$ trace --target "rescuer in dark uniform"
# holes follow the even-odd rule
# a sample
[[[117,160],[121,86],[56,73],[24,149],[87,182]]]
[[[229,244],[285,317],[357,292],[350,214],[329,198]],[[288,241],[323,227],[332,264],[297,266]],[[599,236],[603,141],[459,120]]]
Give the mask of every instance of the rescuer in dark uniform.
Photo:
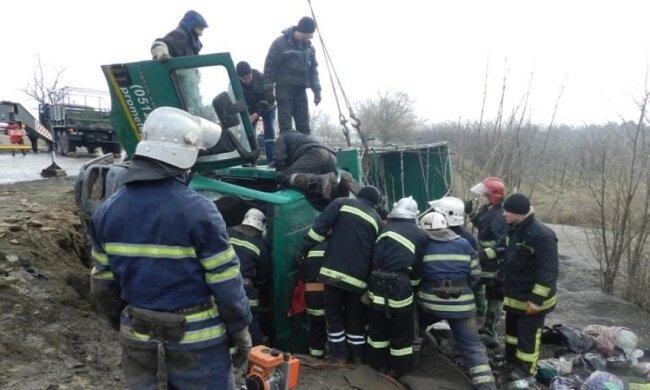
[[[338,198],[331,202],[317,218],[305,239],[305,245],[302,252],[307,253],[314,245],[327,239],[327,248],[318,279],[325,284],[325,310],[329,349],[329,358],[335,361],[345,361],[348,357],[348,351],[352,362],[361,363],[365,346],[365,329],[367,314],[367,309],[361,301],[361,296],[367,288],[370,271],[373,247],[381,226],[381,221],[376,209],[382,197],[375,187],[365,186],[358,193],[356,198]]]
[[[417,226],[418,206],[412,197],[401,199],[396,203],[388,216],[388,223],[383,228],[375,243],[368,295],[372,307],[369,313],[368,350],[368,363],[377,370],[394,377],[402,376],[413,367],[414,318],[413,313],[413,288],[419,283],[423,252],[429,239],[424,231]]]
[[[319,358],[323,358],[325,354],[325,346],[327,338],[326,332],[324,284],[317,279],[323,262],[327,245],[327,241],[322,241],[312,248],[301,261],[300,268],[300,275],[305,285],[305,295],[306,309],[309,325],[309,355]]]
[[[471,245],[474,250],[478,252],[479,246],[477,239],[466,229],[462,226],[465,222],[465,204],[461,199],[453,197],[443,197],[443,198],[429,202],[429,204],[433,210],[444,214],[448,224],[448,228],[455,233],[466,240]]]

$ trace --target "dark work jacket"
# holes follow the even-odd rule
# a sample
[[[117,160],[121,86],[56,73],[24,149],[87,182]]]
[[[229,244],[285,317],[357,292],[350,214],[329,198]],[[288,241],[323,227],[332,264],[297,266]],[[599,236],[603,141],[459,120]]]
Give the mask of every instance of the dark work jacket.
[[[293,34],[296,29],[295,26],[282,31],[282,35],[273,42],[266,57],[264,69],[264,83],[266,88],[272,88],[274,84],[291,87],[299,87],[310,88],[315,92],[321,92],[321,87],[318,72],[318,64],[315,57],[315,51],[311,43],[298,41],[293,38]]]
[[[229,241],[235,250],[240,261],[241,269],[241,273],[243,277],[252,281],[257,288],[261,287],[269,280],[271,272],[271,263],[268,245],[261,235],[261,233],[255,235],[245,234],[247,226],[240,227],[228,228]]]
[[[274,151],[274,157],[277,171],[279,172],[283,171],[292,165],[297,160],[308,150],[312,148],[322,148],[329,151],[335,156],[335,152],[330,148],[321,142],[317,137],[304,134],[294,130],[290,130],[282,133],[275,142]]]
[[[475,316],[476,310],[472,288],[479,281],[480,269],[479,262],[475,251],[466,240],[458,236],[448,241],[438,241],[430,238],[425,249],[422,270],[422,280],[418,296],[418,303],[422,309],[439,318],[467,318]],[[433,293],[433,283],[438,283],[446,280],[460,282],[464,282],[462,293],[458,298],[443,299]]]
[[[205,20],[198,12],[189,12],[181,21],[178,27],[170,32],[162,38],[158,38],[151,47],[155,46],[158,41],[164,42],[167,46],[171,57],[176,57],[198,55],[202,47],[202,44],[198,36],[193,30],[195,27],[207,25]]]
[[[327,239],[328,244],[319,277],[321,282],[351,291],[360,292],[366,290],[369,277],[374,244],[379,232],[381,221],[373,205],[361,198],[338,198],[331,202],[316,219],[313,226],[305,238],[305,244],[303,249],[305,253],[315,245]]]
[[[91,290],[100,307],[110,316],[119,315],[107,304],[120,298],[131,306],[155,311],[172,312],[209,303],[213,298],[218,308],[209,308],[185,323],[185,338],[179,343],[165,343],[168,349],[199,349],[226,342],[226,327],[229,332],[238,332],[251,323],[251,315],[241,276],[239,259],[229,243],[225,223],[214,203],[189,188],[177,176],[156,180],[130,181],[105,201],[93,215],[90,230],[92,250]],[[121,336],[134,341],[146,342],[149,338],[132,330],[130,316],[123,313],[121,317]]]
[[[488,207],[484,206],[479,209],[476,215],[471,218],[471,223],[479,230],[477,235],[479,247],[483,254],[479,253],[481,269],[481,277],[487,279],[496,277],[502,281],[502,275],[498,272],[501,266],[503,260],[504,244],[504,238],[508,230],[508,226],[503,215],[503,208],[501,202]]]
[[[301,279],[306,283],[313,283],[317,282],[318,278],[325,254],[325,252],[327,245],[327,241],[321,241],[310,249],[300,265],[299,270]]]
[[[390,218],[387,225],[383,227],[375,243],[373,254],[372,269],[369,286],[369,298],[372,303],[372,308],[376,310],[385,310],[387,305],[391,310],[411,310],[413,301],[413,287],[419,285],[423,253],[428,241],[428,235],[417,226],[415,219]],[[397,274],[396,279],[391,276]]]
[[[240,82],[249,113],[250,114],[256,113],[261,116],[267,113],[275,103],[275,99],[272,88],[266,89],[264,87],[264,83],[263,74],[257,70],[253,69],[252,74],[253,79],[252,84],[248,86]]]
[[[503,270],[505,275],[504,309],[509,312],[525,313],[529,301],[542,308],[541,313],[550,312],[555,307],[558,272],[558,259],[557,238],[554,232],[539,220],[532,213],[520,223],[512,227],[506,239],[507,245]]]
[[[450,226],[449,229],[460,236],[460,237],[465,239],[471,245],[474,250],[478,252],[479,248],[479,245],[477,239],[466,229],[461,226]]]

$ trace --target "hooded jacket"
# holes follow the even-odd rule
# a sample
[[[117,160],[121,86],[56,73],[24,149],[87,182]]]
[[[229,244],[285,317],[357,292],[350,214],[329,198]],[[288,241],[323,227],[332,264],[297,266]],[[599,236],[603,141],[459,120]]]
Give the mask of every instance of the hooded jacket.
[[[185,56],[198,55],[202,48],[202,44],[198,36],[194,31],[194,27],[207,27],[207,24],[202,15],[195,11],[188,11],[180,22],[178,27],[170,32],[162,38],[156,39],[152,46],[152,51],[161,44],[166,46],[171,57],[180,57]]]
[[[275,84],[285,86],[310,88],[316,93],[321,91],[321,87],[317,68],[318,64],[315,57],[315,51],[310,42],[303,42],[295,40],[293,36],[298,27],[294,26],[282,31],[282,35],[274,40],[270,48],[265,61],[264,72],[264,83],[266,89],[272,89]]]
[[[264,89],[264,77],[262,73],[255,69],[252,69],[252,84],[248,86],[240,82],[247,106],[249,114],[257,113],[260,117],[269,112],[275,103],[275,99],[272,88],[268,89]]]

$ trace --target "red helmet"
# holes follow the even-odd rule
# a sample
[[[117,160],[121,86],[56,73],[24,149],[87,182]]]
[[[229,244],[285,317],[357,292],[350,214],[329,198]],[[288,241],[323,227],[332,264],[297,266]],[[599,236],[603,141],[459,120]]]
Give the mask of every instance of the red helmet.
[[[500,203],[503,199],[505,195],[505,188],[504,184],[502,180],[496,177],[487,177],[480,183],[471,188],[471,192],[472,192],[478,195],[482,195],[484,194],[488,196],[491,203],[493,204]]]

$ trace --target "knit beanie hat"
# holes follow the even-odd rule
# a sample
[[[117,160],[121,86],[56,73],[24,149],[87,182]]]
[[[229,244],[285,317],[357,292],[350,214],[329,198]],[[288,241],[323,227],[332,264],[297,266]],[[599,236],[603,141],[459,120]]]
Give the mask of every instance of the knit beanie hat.
[[[297,26],[297,31],[301,32],[302,33],[311,34],[315,32],[316,26],[315,22],[312,18],[308,17],[305,17],[301,18]]]
[[[249,63],[242,61],[236,65],[237,76],[241,77],[246,76],[251,74],[252,73],[252,69]]]
[[[507,211],[514,214],[525,215],[530,211],[530,202],[528,198],[524,194],[518,193],[513,193],[507,198],[503,204],[503,208]]]
[[[374,205],[378,205],[381,197],[379,191],[376,187],[372,186],[363,186],[359,191],[356,196],[359,198],[363,198],[370,202]]]

